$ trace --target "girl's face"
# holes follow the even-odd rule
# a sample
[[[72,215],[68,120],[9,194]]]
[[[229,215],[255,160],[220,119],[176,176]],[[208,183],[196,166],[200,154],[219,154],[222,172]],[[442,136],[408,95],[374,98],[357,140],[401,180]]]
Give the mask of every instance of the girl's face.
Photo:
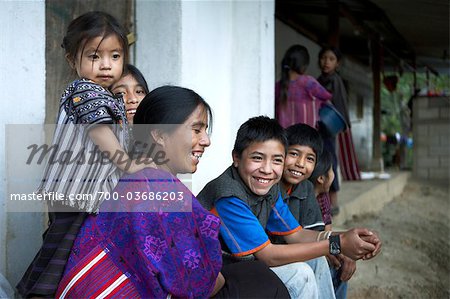
[[[89,79],[107,89],[120,79],[123,71],[124,58],[123,57],[123,49],[117,35],[111,35],[103,39],[103,36],[99,36],[90,40],[84,45],[84,49],[80,48],[76,56],[75,61],[69,62],[76,71],[79,77]]]
[[[130,73],[120,79],[118,82],[113,85],[111,89],[114,94],[122,96],[124,101],[127,115],[128,123],[132,124],[135,113],[138,106],[146,94],[144,87],[138,83],[138,81]]]
[[[267,194],[271,188],[273,186],[280,181],[282,175],[285,155],[285,149],[283,144],[277,140],[269,140],[261,142],[253,142],[243,151],[240,157],[233,153],[233,164],[236,168],[241,178],[248,188],[255,194],[261,196]]]
[[[180,125],[172,133],[163,133],[161,139],[157,142],[162,146],[168,160],[169,160],[163,167],[174,175],[181,173],[194,173],[197,169],[197,165],[205,150],[210,144],[210,139],[207,132],[208,124],[208,115],[206,110],[203,105],[199,105],[184,123]]]
[[[322,73],[326,74],[330,74],[334,73],[339,65],[339,62],[335,54],[330,50],[326,50],[320,58],[320,62],[319,60],[321,71],[322,69]]]

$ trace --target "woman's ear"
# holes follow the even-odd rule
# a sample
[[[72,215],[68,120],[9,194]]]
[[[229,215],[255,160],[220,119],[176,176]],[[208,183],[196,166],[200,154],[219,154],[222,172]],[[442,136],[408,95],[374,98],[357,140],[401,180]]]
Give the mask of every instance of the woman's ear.
[[[163,147],[165,143],[164,137],[164,133],[162,131],[155,129],[153,130],[151,130],[150,134],[155,143]]]

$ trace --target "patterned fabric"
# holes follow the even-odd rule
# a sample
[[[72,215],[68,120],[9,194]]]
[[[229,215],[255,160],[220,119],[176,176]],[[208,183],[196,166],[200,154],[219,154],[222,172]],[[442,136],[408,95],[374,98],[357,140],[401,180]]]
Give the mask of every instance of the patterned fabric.
[[[87,255],[81,261],[71,275],[65,276],[61,283],[65,288],[59,288],[55,298],[141,298],[133,284],[128,277],[129,273],[124,273],[114,264],[108,248],[104,248],[97,246]],[[102,277],[102,281],[95,281],[98,276]],[[92,284],[93,280],[97,283]]]
[[[61,97],[58,117],[52,147],[56,149],[49,158],[55,159],[57,163],[47,163],[38,192],[58,192],[66,195],[73,194],[96,194],[100,191],[109,192],[114,188],[120,178],[121,172],[111,163],[89,163],[89,161],[102,161],[101,153],[88,136],[88,129],[97,124],[119,124],[111,127],[123,148],[127,151],[128,137],[127,122],[123,100],[114,98],[109,91],[89,80],[81,79],[73,82],[68,86]],[[97,211],[100,201],[72,201],[63,208],[58,204],[48,207],[52,210],[59,212],[49,212],[49,227],[44,235],[43,245],[28,268],[17,287],[20,294],[24,297],[34,296],[45,297],[54,297],[74,240],[86,216],[80,209],[87,211]],[[71,150],[74,157],[81,157],[81,154],[90,153],[90,159],[86,159],[83,163],[66,163],[61,154],[67,150]]]
[[[174,212],[170,213],[158,212],[101,212],[97,215],[90,215],[84,223],[75,241],[58,293],[62,293],[67,287],[71,281],[70,277],[82,274],[80,265],[85,265],[84,258],[92,255],[100,248],[107,251],[108,256],[121,273],[127,277],[141,297],[164,298],[169,294],[176,297],[191,298],[207,298],[212,291],[222,264],[220,244],[218,238],[220,222],[218,218],[204,209],[193,196],[185,186],[184,191],[192,197],[192,212]],[[135,174],[125,177],[120,181],[115,190],[120,198],[125,198],[130,188],[136,191],[147,191],[147,181],[140,179],[144,173],[144,177],[154,177],[162,172],[152,169],[147,169]],[[71,288],[71,292],[94,292],[100,283],[113,275],[109,270],[92,276],[81,285],[75,285]],[[172,177],[176,181],[182,185],[176,178]]]
[[[283,104],[280,98],[280,82],[276,83],[275,94],[275,112],[276,118],[284,128],[299,123],[303,123],[315,128],[317,127],[317,122],[319,119],[319,111],[323,103],[331,99],[331,94],[313,77],[306,75],[301,75],[294,81],[290,81],[288,91],[287,102]]]
[[[21,280],[17,286],[19,292],[24,298],[36,295],[43,297],[49,297],[53,298],[58,287],[58,284],[61,278],[75,238],[83,222],[86,217],[87,213],[71,212],[50,212],[49,217],[50,223],[48,228],[43,237],[43,245],[28,268]]]
[[[359,168],[352,137],[351,129],[350,128],[339,134],[338,133],[339,157],[339,161],[341,173],[344,180],[361,180],[360,170]]]
[[[329,193],[322,193],[317,196],[317,200],[319,204],[321,211],[324,223],[327,225],[332,224],[331,206],[331,202],[329,197]]]
[[[93,126],[101,124],[117,124],[110,127],[125,151],[127,152],[128,138],[127,120],[123,100],[113,97],[111,93],[99,85],[87,79],[80,79],[71,83],[64,92],[61,99],[58,119],[52,144],[54,149],[45,168],[42,181],[37,192],[56,192],[66,195],[67,199],[66,203],[83,211],[90,212],[96,212],[100,204],[100,192],[110,192],[116,185],[122,173],[114,164],[104,157],[99,149],[88,136],[88,132]],[[75,200],[68,197],[72,195],[91,195],[95,196],[94,200]],[[67,150],[71,150],[72,163],[62,158]]]

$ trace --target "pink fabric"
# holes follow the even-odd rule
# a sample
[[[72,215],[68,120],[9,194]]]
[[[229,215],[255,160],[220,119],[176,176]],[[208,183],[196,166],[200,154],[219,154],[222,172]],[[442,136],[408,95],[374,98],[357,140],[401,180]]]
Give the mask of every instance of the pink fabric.
[[[320,193],[316,198],[319,204],[321,211],[323,220],[325,225],[331,224],[332,222],[331,208],[331,204],[329,194],[328,192],[324,193]]]
[[[275,111],[276,117],[282,126],[286,128],[293,124],[302,123],[309,125],[312,127],[317,128],[317,122],[319,119],[319,110],[325,102],[331,99],[332,95],[314,78],[308,75],[300,75],[297,79],[289,82],[287,101],[283,104],[280,99],[280,82],[277,82],[275,89]]]

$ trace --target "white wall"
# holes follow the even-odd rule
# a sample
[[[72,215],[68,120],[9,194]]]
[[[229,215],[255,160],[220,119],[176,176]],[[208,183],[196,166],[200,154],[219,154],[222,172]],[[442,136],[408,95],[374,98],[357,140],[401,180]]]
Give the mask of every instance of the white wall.
[[[372,165],[373,130],[373,83],[372,72],[368,67],[364,67],[360,64],[349,59],[344,58],[340,73],[342,77],[348,84],[348,102],[349,114],[352,126],[352,133],[355,150],[358,160],[359,166],[362,171],[371,169]],[[358,97],[363,98],[362,107],[363,105],[362,117],[360,117],[356,114]]]
[[[136,64],[143,72],[152,87],[168,83],[180,85],[195,90],[211,105],[215,117],[213,127],[212,144],[204,156],[193,181],[193,191],[197,194],[206,183],[221,173],[231,162],[231,152],[236,132],[240,124],[252,116],[263,114],[273,117],[274,37],[274,1],[182,1],[158,2],[138,0],[136,6],[136,24],[137,32],[136,55]]]
[[[310,63],[307,69],[306,74],[310,75],[316,78],[321,74],[320,69],[318,65],[318,54],[321,48],[318,44],[299,33],[284,23],[277,19],[275,21],[275,53],[276,73],[276,77],[278,81],[281,76],[281,61],[285,53],[289,47],[295,44],[299,44],[305,46],[308,50],[310,57]]]
[[[0,0],[0,89],[2,93],[0,116],[0,195],[0,271],[5,274],[12,285],[16,284],[36,252],[41,243],[41,236],[43,225],[42,214],[32,213],[6,213],[6,196],[8,183],[6,173],[5,142],[5,124],[43,124],[45,115],[45,4],[44,0],[24,1],[8,1]],[[25,178],[29,175],[24,173]]]

